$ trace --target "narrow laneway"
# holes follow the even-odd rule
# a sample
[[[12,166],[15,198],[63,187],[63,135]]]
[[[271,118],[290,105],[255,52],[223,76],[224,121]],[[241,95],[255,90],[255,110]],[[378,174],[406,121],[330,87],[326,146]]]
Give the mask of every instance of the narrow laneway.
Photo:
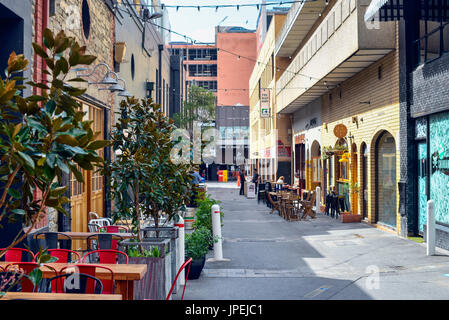
[[[224,213],[223,242],[224,257],[232,260],[228,262],[207,262],[200,279],[189,281],[187,285],[186,299],[211,299],[215,300],[228,299],[271,299],[276,300],[287,299],[449,299],[449,263],[449,256],[442,252],[437,256],[426,257],[425,246],[361,223],[353,223],[345,224],[320,214],[317,219],[297,222],[287,222],[276,214],[270,215],[270,211],[262,202],[258,205],[256,199],[248,199],[238,195],[238,191],[233,184],[214,184],[208,186],[208,192],[216,199],[222,201],[221,208]],[[213,257],[213,251],[208,256]]]

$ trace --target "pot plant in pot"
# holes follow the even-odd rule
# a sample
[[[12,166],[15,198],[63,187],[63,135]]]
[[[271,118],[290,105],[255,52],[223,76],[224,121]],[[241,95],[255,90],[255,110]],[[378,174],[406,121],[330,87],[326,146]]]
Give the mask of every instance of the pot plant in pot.
[[[151,271],[144,277],[142,287],[146,291],[140,294],[136,289],[136,299],[159,299],[164,298],[165,287],[169,289],[171,277],[170,254],[167,250],[170,240],[159,236],[159,232],[156,232],[156,238],[145,239],[142,224],[143,220],[152,219],[158,229],[161,216],[167,221],[172,220],[177,214],[185,208],[184,204],[189,200],[190,183],[192,179],[190,172],[190,163],[172,161],[172,152],[180,141],[173,138],[175,129],[173,122],[160,111],[160,105],[153,103],[151,99],[141,100],[132,97],[122,101],[120,106],[122,116],[114,128],[111,138],[116,155],[114,160],[106,166],[105,172],[110,178],[110,187],[115,206],[113,217],[114,221],[121,220],[130,220],[132,232],[136,238],[129,240],[125,240],[120,243],[120,248],[127,253],[132,247],[134,251],[130,263],[147,263]],[[161,253],[160,257],[148,256],[147,252],[156,246]],[[157,296],[147,296],[153,292],[157,292]]]
[[[210,236],[208,239],[208,247],[211,251],[213,248],[213,244],[218,241],[213,236],[213,231],[212,220],[211,209],[213,205],[221,203],[220,201],[214,199],[209,195],[204,192],[199,194],[196,200],[198,207],[195,213],[195,221],[193,224],[194,229],[199,229],[197,228],[203,227],[207,228],[210,232]],[[223,226],[223,213],[221,210],[220,214],[221,220],[221,226]]]
[[[186,260],[192,257],[192,261],[188,278],[189,280],[194,279],[198,279],[201,273],[205,263],[205,257],[209,250],[208,250],[211,233],[206,227],[199,227],[190,234],[185,234],[185,254]]]

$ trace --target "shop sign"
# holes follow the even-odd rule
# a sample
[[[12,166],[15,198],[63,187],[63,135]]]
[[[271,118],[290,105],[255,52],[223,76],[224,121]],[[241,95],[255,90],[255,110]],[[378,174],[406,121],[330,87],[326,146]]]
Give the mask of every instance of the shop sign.
[[[261,111],[261,118],[269,118],[270,116],[270,90],[268,89],[261,89],[260,105]]]
[[[347,134],[347,127],[343,124],[339,124],[335,126],[334,131],[334,135],[339,138],[344,138]]]
[[[449,175],[449,156],[446,156],[445,148],[443,144],[440,144],[437,151],[433,154],[432,165],[432,172],[438,171],[438,170],[447,175]]]
[[[277,153],[279,158],[284,157],[282,158],[289,157],[287,158],[291,157],[291,146],[285,146],[281,140],[278,140],[278,145],[277,150],[278,148]]]
[[[266,148],[265,151],[265,158],[270,158],[271,156],[271,148]]]

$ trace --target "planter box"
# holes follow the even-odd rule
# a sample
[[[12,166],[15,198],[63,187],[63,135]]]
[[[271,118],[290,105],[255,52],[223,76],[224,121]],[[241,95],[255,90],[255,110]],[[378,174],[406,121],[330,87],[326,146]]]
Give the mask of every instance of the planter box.
[[[129,257],[129,263],[138,264],[146,264],[148,268],[147,272],[141,280],[134,281],[134,300],[141,300],[145,299],[158,300],[165,300],[172,283],[171,261],[173,253],[169,249],[170,239],[145,239],[141,242],[132,242],[127,239],[120,242],[118,246],[119,250],[128,253],[128,248],[133,246],[140,245],[147,249],[155,246],[159,247],[161,253],[161,257]]]
[[[361,222],[361,216],[356,214],[341,214],[340,217],[342,223],[346,223]]]
[[[160,239],[170,239],[170,245],[168,250],[171,254],[171,282],[173,282],[177,272],[180,266],[178,261],[180,261],[177,243],[177,239],[179,238],[179,228],[173,226],[163,227],[159,227],[150,226],[141,229],[144,240],[150,240],[157,241]],[[177,294],[178,282],[174,289],[173,293]]]

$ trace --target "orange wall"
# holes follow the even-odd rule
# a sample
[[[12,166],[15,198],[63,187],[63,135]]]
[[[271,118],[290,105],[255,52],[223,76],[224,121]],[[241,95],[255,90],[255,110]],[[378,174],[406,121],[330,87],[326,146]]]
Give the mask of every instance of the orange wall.
[[[249,107],[249,79],[253,69],[257,56],[256,33],[216,33],[217,48],[219,48],[218,55],[218,61],[217,72],[218,76],[217,83],[217,106],[232,106],[239,104]],[[246,89],[244,90],[229,90],[231,89]],[[239,60],[237,55],[242,56]]]

